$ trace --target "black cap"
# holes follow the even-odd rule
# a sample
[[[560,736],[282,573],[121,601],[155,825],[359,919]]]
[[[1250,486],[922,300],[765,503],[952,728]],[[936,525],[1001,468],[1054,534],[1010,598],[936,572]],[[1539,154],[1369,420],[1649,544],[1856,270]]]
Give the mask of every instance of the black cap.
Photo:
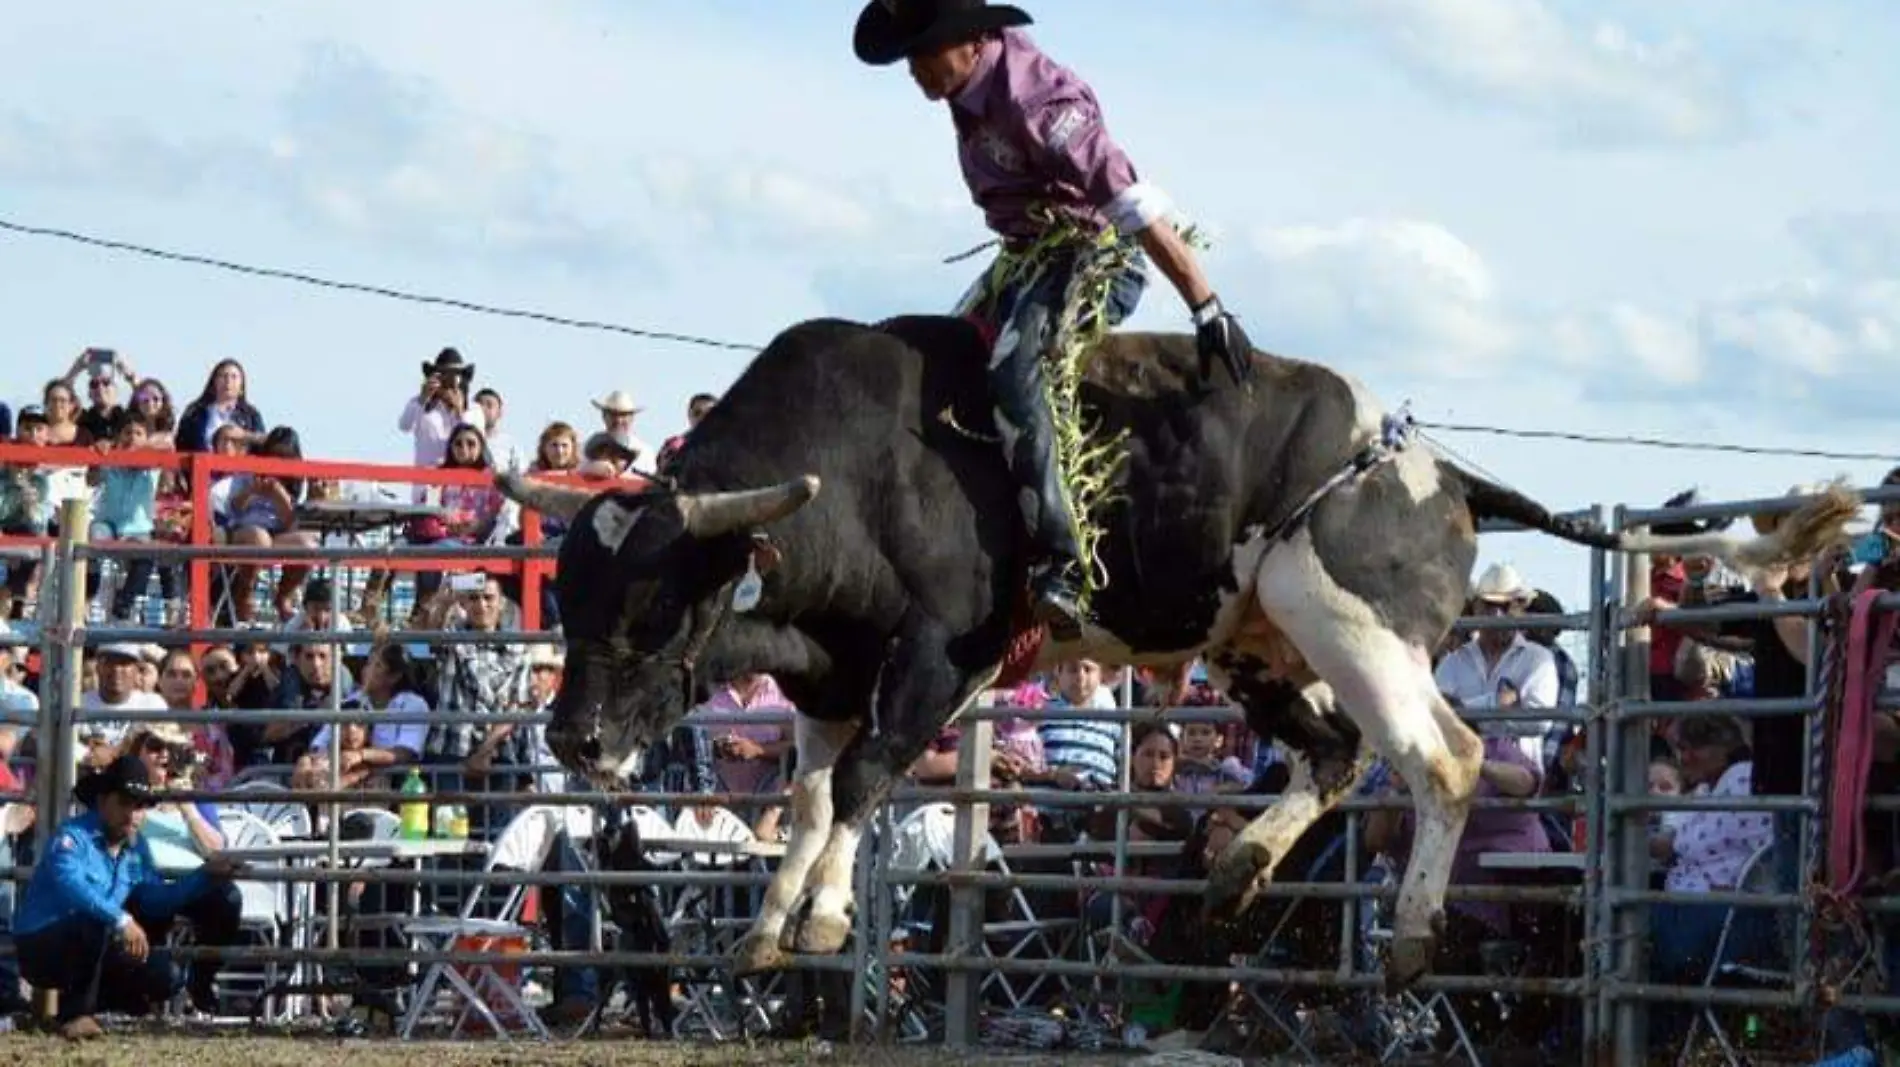
[[[92,773],[77,784],[74,791],[76,799],[84,806],[92,809],[105,796],[118,793],[142,806],[148,806],[156,802],[156,795],[151,784],[150,772],[142,759],[133,753],[118,757],[106,767]]]
[[[27,405],[22,407],[16,415],[15,422],[16,426],[23,426],[30,422],[47,423],[48,419],[42,407],[38,405]]]

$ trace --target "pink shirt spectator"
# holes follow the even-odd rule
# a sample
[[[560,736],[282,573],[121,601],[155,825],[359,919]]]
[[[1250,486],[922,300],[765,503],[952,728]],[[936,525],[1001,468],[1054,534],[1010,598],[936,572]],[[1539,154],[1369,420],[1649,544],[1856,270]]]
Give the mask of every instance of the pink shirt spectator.
[[[1715,812],[1687,812],[1676,827],[1674,841],[1675,859],[1665,878],[1665,889],[1685,893],[1735,890],[1749,857],[1773,840],[1773,822],[1771,813]],[[1752,781],[1752,762],[1744,760],[1730,765],[1712,788],[1701,786],[1691,795],[1721,797],[1750,797]]]
[[[758,712],[795,710],[769,675],[761,675],[748,701],[731,685],[724,686],[702,706],[704,710],[720,712]],[[718,759],[715,763],[715,771],[724,791],[732,793],[757,793],[775,789],[779,770],[775,761]],[[774,724],[747,725],[733,724],[709,727],[708,732],[714,739],[731,736],[742,737],[761,745],[775,744],[785,739],[787,727]]]
[[[219,790],[224,788],[236,774],[237,768],[234,748],[229,739],[224,724],[210,723],[193,726],[190,732],[191,743],[199,755],[201,770],[197,779],[199,787],[208,790]]]
[[[497,490],[486,486],[464,485],[441,486],[440,506],[448,520],[459,523],[470,522],[482,525],[490,523],[500,512],[505,501]]]
[[[994,728],[994,747],[1022,759],[1033,771],[1047,770],[1041,734],[1035,721],[1019,718],[996,721]],[[1047,695],[1041,687],[1033,683],[1027,683],[1007,693],[998,693],[991,706],[1033,709],[1040,709],[1046,704]]]
[[[1480,866],[1480,857],[1488,852],[1546,853],[1551,851],[1549,836],[1537,812],[1494,809],[1472,809],[1454,857],[1451,882],[1458,885],[1497,884],[1501,873]],[[1513,765],[1530,772],[1535,781],[1531,796],[1542,793],[1543,771],[1514,737],[1488,736],[1483,738],[1483,759]],[[1507,934],[1510,929],[1509,908],[1501,903],[1456,901],[1448,906],[1483,922],[1494,930]],[[1409,858],[1415,824],[1415,814],[1407,811],[1402,823],[1402,841],[1394,853]],[[1481,777],[1475,797],[1494,798],[1502,795],[1491,781]]]

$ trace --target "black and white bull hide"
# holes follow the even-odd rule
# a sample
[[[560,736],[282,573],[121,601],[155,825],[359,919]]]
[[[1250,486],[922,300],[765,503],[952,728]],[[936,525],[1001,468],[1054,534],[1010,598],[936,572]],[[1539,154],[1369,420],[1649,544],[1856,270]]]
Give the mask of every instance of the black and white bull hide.
[[[747,671],[771,672],[798,709],[791,842],[734,966],[742,974],[784,965],[786,951],[835,953],[849,935],[854,857],[869,816],[930,741],[998,675],[1028,563],[1016,488],[986,431],[991,425],[980,344],[972,328],[954,318],[905,317],[874,326],[824,319],[790,327],[765,348],[687,439],[666,489],[588,493],[504,477],[502,490],[523,505],[570,520],[555,581],[569,652],[547,739],[565,766],[614,783],[719,681]],[[1384,755],[1412,787],[1418,830],[1398,903],[1390,978],[1403,983],[1428,967],[1452,860],[1479,774],[1481,741],[1437,693],[1428,659],[1460,614],[1475,556],[1477,520],[1503,518],[1579,543],[1617,550],[1710,555],[1745,567],[1802,554],[1838,531],[1857,501],[1842,492],[1815,504],[1768,539],[1618,537],[1561,519],[1527,498],[1471,476],[1412,446],[1327,495],[1282,539],[1263,536],[1382,432],[1381,406],[1353,380],[1317,365],[1258,354],[1253,387],[1200,379],[1189,336],[1115,334],[1096,357],[1083,401],[1106,431],[1130,435],[1121,499],[1099,516],[1107,580],[1080,641],[1043,646],[1038,666],[1084,656],[1115,664],[1179,665],[1198,655],[1258,733],[1281,744],[1294,772],[1287,792],[1238,837],[1210,877],[1209,908],[1234,914],[1265,884],[1297,838],[1357,782],[1373,754]],[[757,604],[737,612],[733,595],[758,560],[769,564]],[[796,902],[809,889],[809,912],[787,933]]]

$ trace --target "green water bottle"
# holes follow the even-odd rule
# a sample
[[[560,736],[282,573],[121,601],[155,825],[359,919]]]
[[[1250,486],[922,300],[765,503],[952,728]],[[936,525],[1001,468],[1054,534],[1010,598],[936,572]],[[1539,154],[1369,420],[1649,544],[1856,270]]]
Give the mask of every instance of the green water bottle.
[[[423,840],[430,835],[430,806],[427,799],[428,790],[418,767],[412,767],[400,790],[405,798],[400,807],[401,837],[410,840]]]
[[[1762,1033],[1762,1023],[1761,1018],[1758,1014],[1751,1012],[1745,1017],[1743,1040],[1745,1046],[1755,1046],[1759,1045]]]

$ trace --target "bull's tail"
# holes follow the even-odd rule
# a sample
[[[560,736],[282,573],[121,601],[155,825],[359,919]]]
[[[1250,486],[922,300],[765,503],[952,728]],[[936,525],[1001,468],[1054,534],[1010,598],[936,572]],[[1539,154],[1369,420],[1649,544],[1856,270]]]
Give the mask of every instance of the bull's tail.
[[[1685,535],[1655,535],[1644,533],[1611,533],[1589,522],[1554,514],[1535,500],[1446,462],[1441,468],[1462,486],[1473,520],[1493,519],[1511,522],[1575,543],[1608,551],[1710,557],[1739,569],[1751,570],[1810,558],[1845,540],[1845,527],[1863,507],[1861,497],[1837,481],[1786,517],[1768,535],[1746,538],[1720,532]]]

